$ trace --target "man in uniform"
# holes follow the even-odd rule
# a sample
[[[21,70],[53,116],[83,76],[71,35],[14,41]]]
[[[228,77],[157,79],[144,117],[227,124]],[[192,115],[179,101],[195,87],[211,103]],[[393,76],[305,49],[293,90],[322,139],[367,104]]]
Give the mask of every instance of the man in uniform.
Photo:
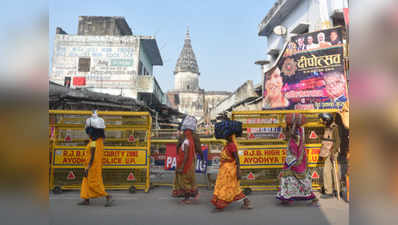
[[[325,131],[322,140],[322,145],[330,144],[328,149],[328,153],[323,155],[322,150],[325,146],[321,146],[321,152],[320,156],[324,157],[325,159],[323,171],[323,185],[325,193],[321,198],[332,198],[334,189],[332,184],[335,183],[336,191],[338,191],[340,186],[339,177],[335,167],[337,162],[338,155],[340,151],[340,144],[341,142],[339,134],[339,129],[336,123],[335,123],[332,115],[328,113],[321,113],[320,117],[323,122],[325,126]]]

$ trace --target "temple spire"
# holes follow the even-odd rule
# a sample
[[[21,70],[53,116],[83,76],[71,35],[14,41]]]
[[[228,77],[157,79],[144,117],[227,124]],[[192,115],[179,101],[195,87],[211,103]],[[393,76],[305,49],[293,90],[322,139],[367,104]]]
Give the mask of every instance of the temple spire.
[[[189,26],[187,26],[187,28],[186,37],[184,41],[184,45],[177,62],[174,73],[175,74],[179,72],[190,72],[195,73],[199,75],[199,71],[196,58],[191,45],[191,41],[190,37]]]
[[[187,26],[186,39],[190,39],[189,26],[190,25]]]

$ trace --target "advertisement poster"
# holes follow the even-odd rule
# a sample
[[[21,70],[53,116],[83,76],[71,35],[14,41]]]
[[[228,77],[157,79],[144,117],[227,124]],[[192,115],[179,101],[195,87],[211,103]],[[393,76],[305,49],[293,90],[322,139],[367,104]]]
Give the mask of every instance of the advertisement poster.
[[[165,170],[175,170],[177,161],[176,158],[176,144],[168,144],[166,147],[166,153],[165,166]],[[204,156],[204,160],[200,158],[199,154],[196,155],[196,173],[206,173],[207,165],[208,146],[202,146],[202,151]]]
[[[283,53],[278,59],[275,65],[269,71],[265,72],[263,82],[263,109],[295,109],[299,110],[322,109],[341,109],[347,100],[347,83],[344,68],[344,64],[343,45],[341,37],[342,33],[340,27],[301,35],[293,37],[286,47]]]

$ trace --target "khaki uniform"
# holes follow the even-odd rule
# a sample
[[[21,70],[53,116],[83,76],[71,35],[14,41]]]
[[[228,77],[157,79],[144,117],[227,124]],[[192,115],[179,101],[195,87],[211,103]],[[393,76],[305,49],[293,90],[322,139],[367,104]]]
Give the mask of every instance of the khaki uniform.
[[[333,122],[329,128],[325,128],[325,131],[324,135],[322,139],[325,140],[329,140],[333,141],[333,146],[329,155],[326,159],[324,164],[323,173],[323,183],[326,195],[327,194],[333,194],[333,190],[334,176],[333,162],[337,162],[338,155],[340,151],[340,144],[341,142],[339,134],[338,126],[334,123]],[[337,172],[337,180],[339,181],[340,177],[339,172]],[[340,185],[340,181],[339,183],[338,181],[337,185]]]

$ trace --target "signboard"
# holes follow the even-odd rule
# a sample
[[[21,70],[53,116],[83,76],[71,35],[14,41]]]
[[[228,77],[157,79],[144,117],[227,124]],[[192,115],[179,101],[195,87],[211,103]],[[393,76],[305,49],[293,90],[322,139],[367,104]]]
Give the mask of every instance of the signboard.
[[[145,166],[147,162],[146,160],[147,156],[145,149],[139,150],[133,149],[135,150],[127,149],[104,149],[104,157],[103,161],[105,166]],[[54,160],[54,166],[82,166],[86,159],[85,156],[85,148],[77,149],[65,149],[59,148],[55,149]]]
[[[286,147],[272,147],[268,148],[261,148],[239,149],[239,158],[241,167],[260,168],[282,168],[286,157],[286,151],[287,151]],[[320,147],[315,147],[311,148],[306,148],[308,165],[313,166],[317,165],[318,166],[323,164],[323,162],[319,157]]]
[[[86,84],[86,78],[84,77],[73,77],[73,85],[76,86],[85,86]]]
[[[165,167],[163,168],[166,170],[175,170],[176,166],[176,146],[178,145],[174,144],[166,144],[166,156],[164,164]]]
[[[247,135],[249,139],[265,138],[268,139],[278,139],[282,131],[282,127],[264,127],[262,128],[247,128]],[[246,120],[247,124],[278,124],[279,122],[277,118],[250,118]]]
[[[170,144],[166,145],[166,157],[164,165],[165,165],[165,170],[175,170],[177,161],[176,158],[176,144]],[[204,158],[204,160],[200,158],[199,154],[196,155],[196,167],[195,172],[200,173],[206,173],[208,156],[208,147],[206,146],[202,146],[202,150]]]
[[[111,59],[111,66],[132,66],[133,64],[133,60],[131,59]]]
[[[264,74],[263,85],[263,109],[295,109],[299,110],[322,109],[341,109],[347,100],[347,83],[344,69],[343,44],[341,39],[342,35],[341,28],[330,29],[301,35],[293,37],[286,47],[283,53],[272,68]]]

